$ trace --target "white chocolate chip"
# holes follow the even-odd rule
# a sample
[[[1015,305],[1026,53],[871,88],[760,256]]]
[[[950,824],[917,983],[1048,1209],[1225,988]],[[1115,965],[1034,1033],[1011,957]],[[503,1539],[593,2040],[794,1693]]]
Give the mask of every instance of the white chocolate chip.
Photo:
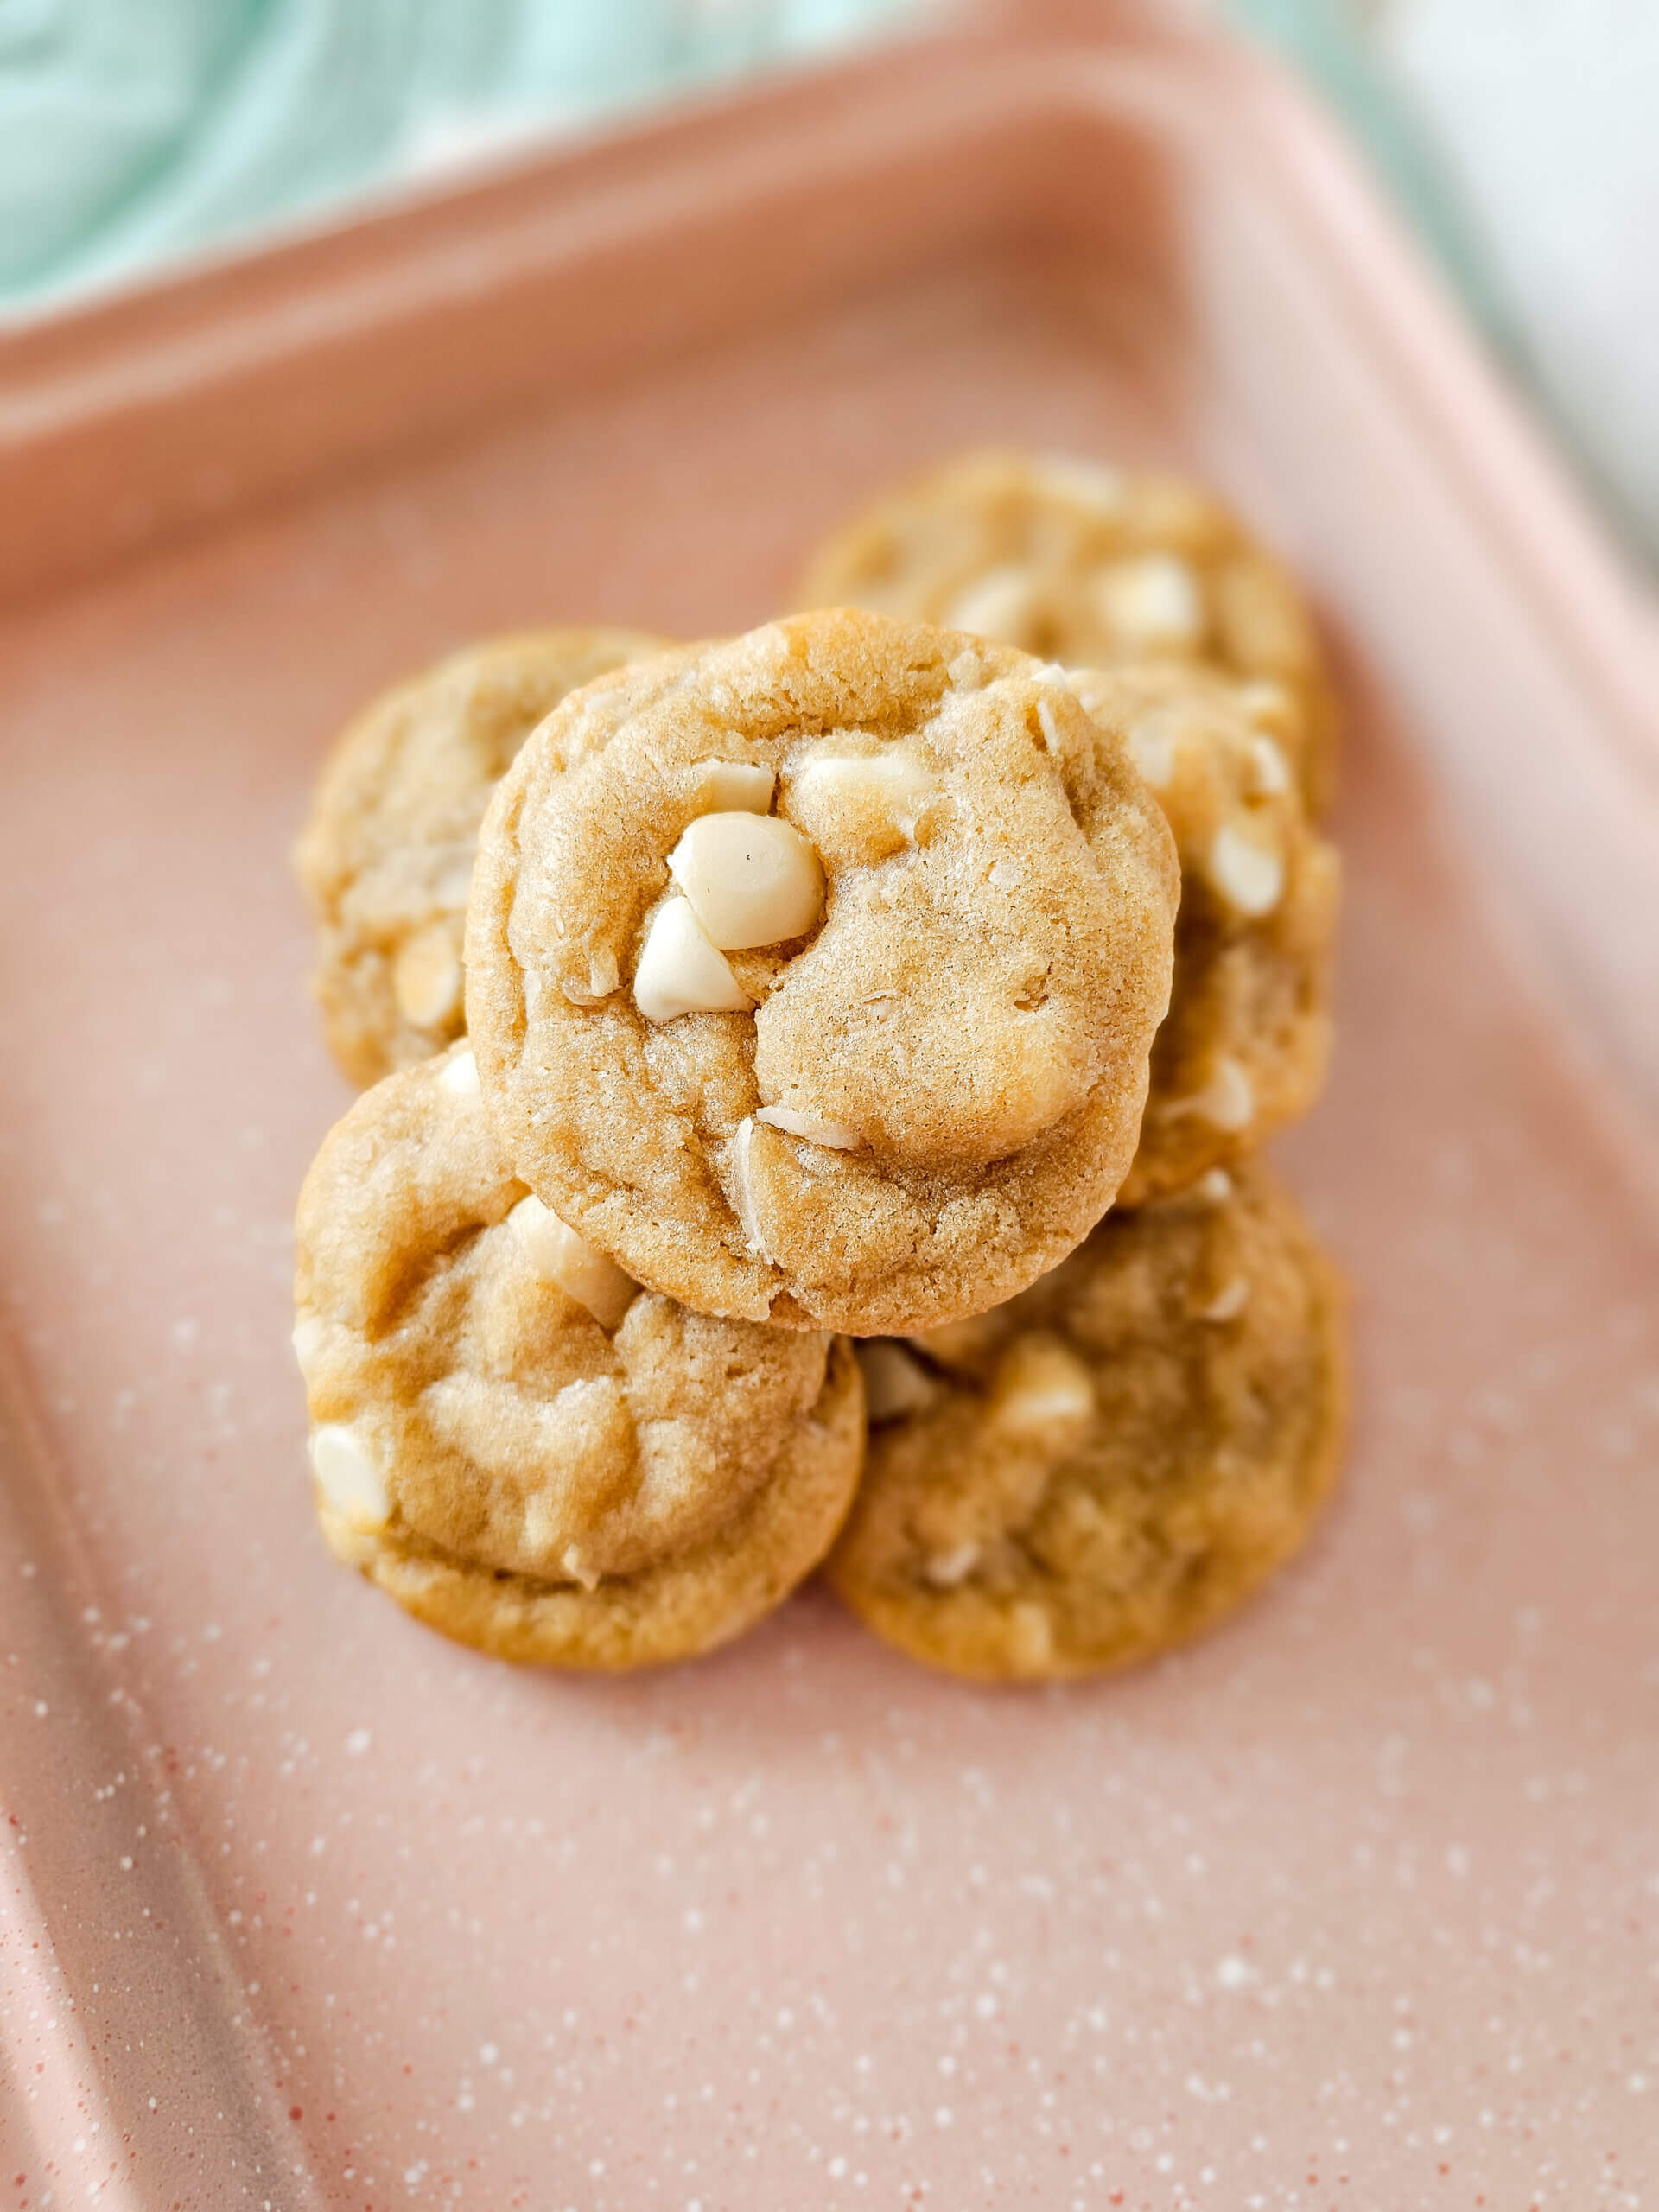
[[[444,1022],[459,1007],[463,979],[449,924],[437,921],[419,931],[402,945],[393,963],[392,988],[399,1008],[405,1020],[417,1027],[434,1027]]]
[[[767,1258],[754,1207],[752,1179],[752,1158],[755,1126],[752,1118],[746,1118],[739,1124],[732,1142],[732,1161],[735,1208],[749,1250],[761,1258]]]
[[[1236,687],[1235,696],[1240,709],[1253,721],[1277,721],[1291,712],[1291,696],[1283,685],[1270,680],[1256,679]]]
[[[1052,705],[1046,698],[1039,698],[1037,704],[1037,715],[1046,746],[1050,752],[1058,753],[1059,747],[1059,738]]]
[[[1222,1204],[1232,1197],[1234,1189],[1232,1179],[1224,1168],[1217,1166],[1206,1170],[1192,1186],[1194,1196],[1211,1204]]]
[[[980,1558],[980,1547],[972,1541],[965,1541],[947,1551],[933,1554],[923,1562],[922,1572],[924,1579],[935,1588],[957,1587],[971,1572]]]
[[[1013,563],[995,567],[972,581],[951,601],[943,620],[945,626],[997,639],[1009,632],[1020,633],[1030,619],[1038,594],[1039,580],[1030,569]]]
[[[687,899],[675,896],[664,902],[652,918],[636,970],[632,991],[639,1011],[648,1020],[658,1024],[696,1011],[747,1011],[752,1003],[739,986],[728,962],[709,938]]]
[[[1128,734],[1129,748],[1141,778],[1155,791],[1166,790],[1173,779],[1175,770],[1175,744],[1171,734],[1156,719],[1147,718],[1132,726]]]
[[[1208,1305],[1198,1310],[1198,1318],[1211,1322],[1227,1322],[1237,1318],[1248,1302],[1250,1287],[1247,1277],[1236,1276],[1230,1281]]]
[[[1023,880],[1023,872],[1017,863],[1005,858],[1001,858],[994,862],[988,872],[986,880],[992,888],[1001,890],[1013,889]]]
[[[601,1579],[600,1573],[584,1560],[577,1547],[570,1545],[565,1548],[561,1560],[562,1571],[585,1591],[590,1592],[597,1587]]]
[[[1161,1109],[1166,1119],[1175,1119],[1195,1114],[1222,1131],[1236,1132],[1247,1128],[1255,1113],[1254,1089],[1247,1071],[1235,1057],[1225,1053],[1216,1056],[1208,1083],[1201,1091],[1185,1098],[1170,1101]]]
[[[292,1332],[292,1342],[297,1364],[302,1377],[308,1386],[313,1382],[321,1353],[328,1337],[328,1325],[321,1316],[313,1314],[302,1317],[296,1323]]]
[[[360,1424],[327,1423],[315,1429],[309,1440],[308,1451],[311,1465],[328,1510],[360,1531],[382,1528],[390,1515],[390,1501],[385,1481]]]
[[[1205,609],[1198,581],[1186,563],[1165,551],[1114,562],[1100,570],[1094,592],[1101,616],[1116,637],[1136,648],[1191,647],[1198,644],[1205,628]]]
[[[1122,510],[1127,484],[1122,472],[1109,465],[1065,454],[1044,455],[1033,473],[1040,488],[1055,496],[1077,501],[1103,515],[1115,515]]]
[[[460,1096],[476,1096],[480,1095],[480,1083],[475,1058],[469,1046],[454,1053],[438,1071],[437,1081],[447,1091]]]
[[[810,1112],[779,1105],[759,1107],[753,1119],[778,1128],[785,1134],[798,1136],[833,1150],[853,1150],[864,1141],[857,1130]]]
[[[1092,717],[1102,711],[1108,696],[1096,678],[1096,671],[1084,670],[1059,670],[1059,679]]]
[[[524,1500],[521,1518],[519,1542],[522,1554],[528,1559],[543,1559],[550,1551],[558,1525],[550,1500],[539,1491],[532,1491]]]
[[[1033,1334],[1016,1338],[1000,1360],[990,1393],[989,1416],[997,1432],[1014,1440],[1041,1443],[1058,1452],[1069,1451],[1082,1437],[1095,1411],[1093,1380],[1082,1361],[1055,1338]]]
[[[588,976],[585,985],[567,977],[561,983],[564,996],[573,1004],[584,1007],[600,1003],[618,988],[620,980],[618,959],[614,950],[607,948],[590,949],[588,959]],[[529,991],[525,989],[527,1009],[531,1002]],[[531,972],[526,970],[525,980],[528,986]]]
[[[634,1281],[532,1194],[519,1201],[506,1217],[520,1251],[533,1270],[583,1306],[607,1331],[617,1329],[639,1288]]]
[[[937,1394],[937,1386],[926,1370],[899,1345],[881,1338],[857,1344],[855,1350],[863,1376],[868,1420],[875,1424],[899,1419],[930,1403]]]
[[[772,944],[802,935],[819,919],[825,895],[823,873],[816,850],[791,823],[775,817],[726,811],[701,817],[690,824],[669,859],[669,870],[714,947],[727,950]]]
[[[1031,1675],[1040,1671],[1051,1662],[1053,1653],[1053,1628],[1047,1610],[1035,1600],[1020,1602],[1012,1608],[1009,1617],[1009,1646],[1012,1661],[1018,1671]]]
[[[1206,871],[1217,890],[1238,912],[1253,918],[1267,914],[1277,906],[1284,890],[1285,868],[1281,854],[1253,841],[1234,822],[1224,823],[1212,841]]]
[[[790,804],[826,845],[836,832],[853,831],[874,857],[885,857],[913,837],[922,812],[937,793],[937,786],[925,763],[913,753],[894,743],[878,753],[855,754],[816,748],[791,778]]]
[[[1291,771],[1281,747],[1272,738],[1259,733],[1253,733],[1249,741],[1255,793],[1263,796],[1279,796],[1292,788]]]
[[[987,669],[979,654],[972,647],[966,647],[954,657],[947,665],[947,671],[953,691],[968,692],[982,690],[987,682]]]
[[[776,779],[772,769],[750,763],[715,760],[700,764],[697,808],[700,815],[738,811],[763,816],[770,812]]]
[[[470,848],[464,848],[459,856],[442,870],[433,889],[433,902],[441,910],[459,918],[464,917],[468,904],[475,855]]]

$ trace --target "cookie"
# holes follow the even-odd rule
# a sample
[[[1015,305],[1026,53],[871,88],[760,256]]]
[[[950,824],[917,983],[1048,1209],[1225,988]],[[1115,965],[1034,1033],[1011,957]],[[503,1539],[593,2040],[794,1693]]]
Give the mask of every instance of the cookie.
[[[325,763],[294,861],[319,937],[314,984],[329,1046],[347,1077],[361,1085],[438,1051],[462,1032],[462,944],[466,901],[479,826],[491,791],[533,727],[569,691],[614,666],[659,650],[664,641],[624,630],[561,629],[501,639],[460,652],[376,699],[340,734]]]
[[[993,449],[963,455],[880,499],[820,546],[801,584],[803,606],[851,604],[972,631],[1072,667],[1163,659],[1211,664],[1236,678],[1262,683],[1260,711],[1273,714],[1315,817],[1327,810],[1332,791],[1336,703],[1314,626],[1295,583],[1224,508],[1198,486],[1162,473],[1124,471],[1079,459]]]
[[[845,1340],[708,1319],[639,1288],[567,1229],[502,1166],[480,1105],[474,1059],[464,1042],[437,1059],[393,1073],[365,1095],[326,1140],[300,1196],[295,1344],[307,1386],[317,1508],[328,1545],[430,1626],[504,1658],[572,1668],[616,1669],[688,1656],[729,1639],[773,1608],[823,1555],[851,1501],[863,1450],[860,1373]]]
[[[826,1568],[836,1591],[874,1631],[910,1656],[964,1676],[1040,1681],[1124,1666],[1197,1635],[1230,1614],[1303,1543],[1334,1481],[1345,1409],[1343,1302],[1338,1280],[1289,1199],[1255,1165],[1142,1211],[1112,1214],[1061,1268],[997,1312],[903,1344],[887,1339],[862,1347],[872,1428],[867,1469],[854,1510]]]
[[[1166,1007],[1179,870],[1166,823],[1117,734],[1091,721],[1059,671],[982,641],[844,610],[792,620],[623,671],[600,687],[603,743],[583,738],[596,692],[577,694],[542,724],[497,791],[482,835],[467,933],[467,1014],[487,1108],[515,1173],[591,1243],[644,1283],[700,1311],[798,1328],[905,1330],[979,1311],[1023,1287],[1074,1246],[1109,1205],[1134,1154],[1153,1034]]]
[[[1132,1206],[1184,1187],[1211,1166],[1230,1163],[1311,1108],[1323,1084],[1332,1045],[1331,973],[1341,875],[1337,851],[1312,827],[1283,752],[1251,715],[1249,690],[1202,670],[1168,665],[1069,674],[1087,709],[1126,738],[1141,772],[1164,806],[1179,853],[1183,876],[1170,1009],[1154,1044],[1149,1096],[1137,1151],[1117,1203]]]

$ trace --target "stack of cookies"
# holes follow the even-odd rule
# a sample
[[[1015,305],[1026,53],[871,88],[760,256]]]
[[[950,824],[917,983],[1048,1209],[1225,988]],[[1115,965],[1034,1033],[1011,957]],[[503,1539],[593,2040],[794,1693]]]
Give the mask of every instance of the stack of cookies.
[[[1341,1302],[1329,1263],[1255,1155],[1264,1138],[1310,1106],[1325,1076],[1338,865],[1317,825],[1331,787],[1333,710],[1313,632],[1294,587],[1210,499],[1175,481],[1001,453],[966,459],[884,504],[820,550],[795,615],[741,638],[687,647],[629,632],[562,631],[505,639],[456,657],[376,702],[341,738],[325,770],[297,860],[321,940],[317,988],[331,1046],[365,1094],[324,1142],[299,1201],[296,1349],[308,1389],[317,1504],[329,1546],[432,1626],[510,1659],[613,1669],[695,1655],[756,1623],[816,1567],[875,1632],[912,1655],[969,1676],[1030,1680],[1087,1674],[1141,1657],[1224,1617],[1301,1543],[1333,1479],[1344,1412]]]

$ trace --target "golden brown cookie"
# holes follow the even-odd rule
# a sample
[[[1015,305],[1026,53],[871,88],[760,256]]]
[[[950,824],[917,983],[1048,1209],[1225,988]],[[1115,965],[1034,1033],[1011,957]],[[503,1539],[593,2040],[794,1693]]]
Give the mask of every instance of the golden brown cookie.
[[[377,698],[340,734],[325,763],[294,861],[319,934],[315,986],[330,1049],[350,1079],[365,1085],[397,1065],[423,1059],[460,1034],[463,1025],[461,962],[465,907],[478,830],[490,791],[532,728],[569,691],[615,666],[660,650],[666,641],[628,631],[576,627],[503,638],[461,652]]]
[[[589,1241],[638,1279],[698,1310],[799,1327],[898,1330],[973,1313],[1021,1288],[1074,1246],[1109,1204],[1134,1153],[1152,1036],[1166,1007],[1179,869],[1165,819],[1116,734],[1090,719],[1059,671],[966,637],[845,610],[791,620],[626,670],[567,702],[539,728],[499,787],[482,832],[467,938],[467,1012],[487,1108],[515,1172]],[[602,709],[599,741],[582,733]]]
[[[393,1073],[364,1096],[328,1136],[307,1178],[298,1206],[296,1349],[306,1382],[318,1510],[329,1546],[432,1627],[507,1659],[609,1669],[685,1657],[731,1638],[776,1605],[822,1557],[848,1509],[862,1455],[862,1395],[856,1363],[845,1340],[706,1319],[639,1287],[563,1226],[502,1166],[480,1103],[473,1052],[463,1042],[437,1059]]]
[[[1075,667],[1165,658],[1205,664],[1265,686],[1259,711],[1274,714],[1313,815],[1322,817],[1332,799],[1337,716],[1334,696],[1312,618],[1289,575],[1218,502],[1195,485],[1160,473],[1125,471],[1079,459],[991,448],[959,456],[880,499],[820,545],[801,584],[803,606],[853,604],[976,632]]]
[[[861,1345],[871,1424],[870,1453],[856,1503],[826,1570],[837,1592],[875,1632],[911,1656],[956,1673],[990,1680],[1044,1681],[1118,1668],[1189,1638],[1223,1619],[1301,1545],[1334,1481],[1345,1413],[1343,1304],[1338,1281],[1289,1199],[1255,1166],[1232,1176],[1216,1169],[1194,1190],[1135,1213],[1113,1213],[1065,1264],[1007,1306],[911,1343]]]
[[[1180,855],[1183,877],[1170,1010],[1154,1043],[1150,1090],[1136,1155],[1117,1203],[1132,1206],[1183,1187],[1211,1166],[1236,1160],[1312,1107],[1324,1082],[1332,1039],[1329,995],[1341,870],[1337,852],[1311,825],[1282,749],[1251,715],[1249,690],[1201,669],[1169,665],[1068,674],[1090,713],[1126,738],[1142,774],[1163,805]]]

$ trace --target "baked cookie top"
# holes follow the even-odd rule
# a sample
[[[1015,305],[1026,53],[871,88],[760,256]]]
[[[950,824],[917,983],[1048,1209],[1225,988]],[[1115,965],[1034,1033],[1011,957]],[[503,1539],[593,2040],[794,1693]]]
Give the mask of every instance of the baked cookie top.
[[[1170,1010],[1154,1042],[1150,1090],[1135,1158],[1117,1203],[1130,1206],[1183,1187],[1211,1166],[1237,1159],[1313,1106],[1323,1084],[1332,1045],[1331,975],[1340,881],[1338,855],[1311,824],[1283,749],[1252,712],[1251,691],[1204,670],[1166,664],[1068,675],[1090,713],[1121,734],[1166,814],[1179,853],[1183,880]]]
[[[661,649],[666,641],[623,629],[568,628],[505,637],[467,648],[381,695],[353,719],[334,743],[321,771],[294,862],[318,932],[314,984],[330,1048],[350,1080],[365,1085],[396,1066],[427,1058],[461,1033],[462,946],[466,904],[478,830],[491,791],[533,727],[569,691],[615,666]]]
[[[1217,501],[1194,484],[1160,472],[1124,470],[1077,458],[994,448],[962,454],[881,498],[819,546],[801,583],[803,606],[851,604],[976,632],[1073,667],[1166,658],[1204,664],[1275,689],[1262,702],[1295,732],[1284,740],[1314,815],[1323,815],[1332,797],[1337,715],[1333,694],[1312,618],[1291,576]]]
[[[994,1680],[1046,1680],[1122,1666],[1196,1634],[1227,1615],[1302,1543],[1333,1481],[1345,1408],[1341,1300],[1336,1277],[1292,1204],[1256,1166],[1231,1175],[1217,1168],[1192,1191],[1135,1213],[1113,1213],[1059,1269],[995,1313],[915,1339],[863,1345],[872,1442],[857,1503],[826,1569],[836,1589],[869,1627],[911,1656],[959,1674]]]
[[[823,1555],[850,1501],[862,1452],[861,1390],[849,1349],[825,1336],[707,1319],[639,1287],[572,1232],[503,1166],[481,1109],[473,1054],[463,1042],[438,1059],[396,1072],[365,1094],[327,1137],[305,1181],[298,1207],[296,1349],[306,1382],[318,1508],[327,1541],[435,1626],[504,1656],[571,1666],[624,1666],[689,1655],[733,1636],[780,1599]]]
[[[639,1280],[698,1310],[799,1327],[898,1330],[982,1310],[1053,1265],[1105,1211],[1134,1154],[1153,1033],[1166,1007],[1179,868],[1166,823],[1119,736],[1090,719],[1059,671],[982,641],[844,610],[779,622],[742,638],[626,668],[555,710],[501,782],[484,826],[467,932],[467,1013],[487,1109],[516,1173],[594,1246]]]

